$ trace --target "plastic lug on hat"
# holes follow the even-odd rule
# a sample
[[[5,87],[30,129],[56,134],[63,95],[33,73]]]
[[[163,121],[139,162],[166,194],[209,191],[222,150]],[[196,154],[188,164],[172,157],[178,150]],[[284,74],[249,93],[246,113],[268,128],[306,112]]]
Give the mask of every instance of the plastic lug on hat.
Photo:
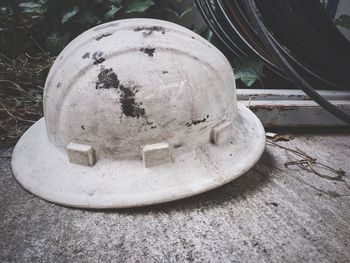
[[[200,36],[181,26],[164,21],[149,19],[128,19],[103,24],[86,31],[71,42],[56,59],[49,73],[44,90],[44,117],[27,130],[17,143],[13,153],[12,166],[15,177],[24,188],[37,196],[49,201],[69,206],[87,208],[117,208],[149,205],[188,197],[218,187],[239,177],[252,167],[259,159],[265,148],[265,134],[262,124],[250,110],[236,101],[235,79],[230,64],[221,52]]]

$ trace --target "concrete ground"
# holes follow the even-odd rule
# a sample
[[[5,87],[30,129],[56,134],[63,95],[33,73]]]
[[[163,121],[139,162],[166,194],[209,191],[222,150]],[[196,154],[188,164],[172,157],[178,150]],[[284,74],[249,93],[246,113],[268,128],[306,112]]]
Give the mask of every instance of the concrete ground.
[[[314,174],[294,167],[286,168],[283,164],[292,157],[283,150],[274,146],[268,146],[260,162],[250,171],[238,179],[216,190],[190,198],[166,204],[136,209],[97,211],[72,209],[49,203],[33,196],[21,188],[12,175],[11,166],[11,150],[1,151],[0,156],[0,262],[175,262],[350,262],[350,157],[350,135],[299,135],[293,141],[279,143],[289,147],[298,147],[325,164],[347,172],[346,180],[348,187],[344,182],[327,180]]]

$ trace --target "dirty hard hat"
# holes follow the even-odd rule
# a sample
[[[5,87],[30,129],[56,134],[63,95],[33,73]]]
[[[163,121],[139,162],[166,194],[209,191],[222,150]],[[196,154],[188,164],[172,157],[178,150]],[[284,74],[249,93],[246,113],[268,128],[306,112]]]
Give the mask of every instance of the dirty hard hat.
[[[71,42],[56,59],[48,75],[44,92],[44,117],[27,130],[18,142],[14,150],[12,164],[14,175],[23,187],[41,198],[64,205],[89,208],[116,208],[149,205],[183,198],[218,187],[242,175],[256,163],[264,150],[265,136],[261,123],[251,111],[236,101],[235,82],[231,66],[222,53],[203,38],[187,29],[171,23],[152,19],[128,19],[103,24],[86,31]]]

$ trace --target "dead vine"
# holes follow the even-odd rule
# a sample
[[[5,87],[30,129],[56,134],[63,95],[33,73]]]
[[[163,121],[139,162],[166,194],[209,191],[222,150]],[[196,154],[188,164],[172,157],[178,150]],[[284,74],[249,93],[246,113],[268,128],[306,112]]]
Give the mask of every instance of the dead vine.
[[[294,149],[287,147],[281,145],[268,139],[266,139],[267,145],[277,147],[284,150],[288,153],[292,154],[294,160],[283,163],[286,168],[290,166],[297,166],[303,170],[305,170],[327,180],[338,181],[343,182],[346,187],[350,190],[350,185],[346,182],[344,178],[346,174],[342,169],[336,169],[324,164],[320,162],[315,158],[306,153],[297,147]],[[294,176],[292,177],[314,189],[327,195],[334,196],[350,196],[350,195],[339,194],[335,192],[322,190],[303,180]],[[327,175],[319,170],[331,172]]]

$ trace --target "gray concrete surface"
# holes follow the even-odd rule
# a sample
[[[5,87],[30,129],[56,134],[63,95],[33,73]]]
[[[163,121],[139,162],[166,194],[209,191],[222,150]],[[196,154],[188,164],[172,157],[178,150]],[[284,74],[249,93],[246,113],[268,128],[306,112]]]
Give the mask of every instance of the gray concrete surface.
[[[268,145],[262,159],[252,170],[237,180],[213,191],[198,196],[166,204],[138,209],[98,211],[72,209],[52,204],[35,197],[21,188],[13,177],[10,163],[11,151],[1,151],[0,156],[0,262],[192,262],[350,262],[350,196],[331,196],[337,193],[343,195],[350,195],[350,189],[342,182],[330,181],[305,171],[292,168],[288,169],[282,164],[291,157],[283,150]],[[280,143],[291,148],[296,146],[328,165],[345,170],[348,174],[345,180],[350,184],[350,135],[337,135],[333,136],[300,135],[293,141]]]

